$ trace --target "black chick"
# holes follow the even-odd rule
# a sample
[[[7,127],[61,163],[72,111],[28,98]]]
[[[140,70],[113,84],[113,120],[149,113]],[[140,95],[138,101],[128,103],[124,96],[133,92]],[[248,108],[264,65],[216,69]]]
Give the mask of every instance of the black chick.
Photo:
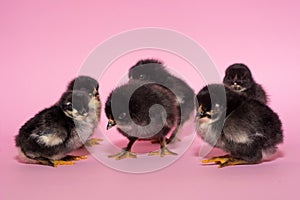
[[[223,83],[227,86],[231,88],[236,92],[240,92],[246,95],[250,98],[256,99],[264,104],[266,104],[268,100],[267,97],[266,93],[260,84],[257,84],[253,78],[250,70],[245,64],[237,63],[232,65],[231,65],[226,69],[225,76],[223,80]]]
[[[123,151],[115,155],[109,156],[118,160],[125,158],[136,158],[136,154],[131,152],[132,145],[138,140],[157,140],[160,144],[160,150],[149,153],[149,155],[159,155],[162,157],[166,155],[178,155],[168,149],[166,143],[166,135],[170,132],[173,127],[176,130],[180,122],[180,112],[176,97],[170,90],[156,83],[152,83],[142,82],[138,80],[131,80],[126,84],[119,87],[112,91],[106,102],[105,111],[108,121],[107,129],[108,129],[116,125],[118,130],[121,134],[129,139],[129,143],[123,150]]]
[[[97,81],[97,80],[88,76],[78,76],[78,77],[74,79],[69,83],[67,87],[67,91],[76,90],[84,91],[88,93],[88,94],[91,98],[90,99],[89,105],[90,115],[93,115],[96,120],[93,120],[93,126],[96,128],[100,120],[101,107],[101,103],[99,95],[99,85]],[[91,146],[95,144],[99,144],[99,142],[103,140],[102,139],[96,138],[90,138],[84,145]]]
[[[201,161],[204,163],[209,163],[214,162],[221,167],[242,164],[253,164],[262,161],[265,157],[275,153],[277,148],[276,145],[283,142],[282,126],[278,115],[267,106],[256,100],[248,98],[247,96],[235,92],[228,88],[218,84],[213,84],[205,87],[198,93],[197,98],[199,105],[196,120],[196,130],[203,140],[211,145],[222,149],[230,155],[228,155]]]
[[[96,120],[89,109],[90,96],[86,92],[82,91],[66,91],[56,104],[49,108],[44,109],[24,124],[19,131],[19,133],[16,137],[15,141],[19,151],[19,156],[20,160],[26,163],[36,163],[53,166],[73,164],[75,160],[85,159],[85,156],[70,156],[68,154],[82,146],[85,141],[93,134]]]
[[[193,90],[186,82],[179,78],[169,73],[166,69],[162,62],[154,59],[145,59],[137,62],[129,71],[129,79],[138,79],[144,81],[150,81],[164,86],[172,91],[176,95],[178,103],[179,103],[181,111],[181,127],[189,119],[194,109],[194,103],[195,95]],[[172,134],[168,140],[168,143],[173,141],[176,136],[178,131]]]

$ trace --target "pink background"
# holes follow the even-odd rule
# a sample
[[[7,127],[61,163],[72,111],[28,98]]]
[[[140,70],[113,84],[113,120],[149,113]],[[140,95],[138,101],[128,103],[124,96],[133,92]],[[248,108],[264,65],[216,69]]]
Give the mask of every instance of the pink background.
[[[299,81],[300,51],[299,1],[213,1],[206,3],[199,1],[128,1],[88,1],[25,1],[0,1],[0,23],[1,31],[0,44],[1,87],[0,156],[1,160],[0,199],[69,199],[118,198],[147,199],[209,199],[280,199],[284,198],[295,199],[298,194],[300,156],[298,155],[300,143],[298,122],[299,100],[299,89],[295,81]],[[17,150],[14,146],[14,137],[22,125],[39,110],[53,104],[65,89],[67,82],[77,75],[82,63],[97,45],[113,35],[130,29],[151,26],[176,30],[192,38],[202,45],[216,65],[222,77],[226,67],[235,62],[244,62],[252,69],[255,79],[264,85],[271,99],[270,105],[281,117],[286,141],[280,147],[280,156],[274,161],[252,166],[241,166],[218,169],[214,166],[202,166],[197,155],[201,141],[197,137],[187,152],[177,162],[166,168],[156,172],[145,174],[126,174],[111,169],[103,165],[92,157],[73,166],[54,168],[42,166],[21,164],[16,161]],[[196,91],[202,86],[191,80]],[[106,98],[106,93],[101,92],[100,88],[103,102]],[[102,115],[101,127],[107,119]],[[176,63],[167,63],[176,69]],[[128,62],[133,63],[140,58]]]

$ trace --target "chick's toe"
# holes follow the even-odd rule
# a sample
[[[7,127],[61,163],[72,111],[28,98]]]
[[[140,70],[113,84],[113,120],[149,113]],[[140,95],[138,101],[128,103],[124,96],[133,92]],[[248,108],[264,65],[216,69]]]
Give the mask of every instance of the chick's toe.
[[[91,138],[87,140],[85,144],[85,145],[90,147],[96,145],[100,144],[101,140],[102,141],[104,140],[100,138]]]
[[[162,147],[162,148],[156,151],[151,152],[147,155],[152,156],[158,156],[163,157],[167,155],[178,155],[177,153],[173,152],[166,147]]]
[[[113,155],[107,156],[110,158],[116,158],[114,159],[119,160],[127,158],[137,158],[136,154],[131,152],[131,151],[124,150],[119,153]]]

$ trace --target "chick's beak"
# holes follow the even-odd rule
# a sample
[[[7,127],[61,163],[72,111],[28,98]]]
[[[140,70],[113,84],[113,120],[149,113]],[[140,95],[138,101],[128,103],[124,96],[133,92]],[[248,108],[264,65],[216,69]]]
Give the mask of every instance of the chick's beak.
[[[99,93],[97,89],[98,88],[94,88],[93,90],[93,94],[95,97],[99,97]]]
[[[107,130],[111,128],[116,125],[116,122],[114,120],[110,119],[109,118],[107,126]]]
[[[205,111],[204,112],[203,107],[204,106],[200,105],[197,112],[196,117],[202,118],[207,117],[207,118],[211,118],[214,113],[214,111],[213,110],[209,111]]]
[[[200,105],[198,109],[197,116],[197,117],[201,117],[199,118],[203,117],[204,113],[203,108],[202,110],[202,105]]]

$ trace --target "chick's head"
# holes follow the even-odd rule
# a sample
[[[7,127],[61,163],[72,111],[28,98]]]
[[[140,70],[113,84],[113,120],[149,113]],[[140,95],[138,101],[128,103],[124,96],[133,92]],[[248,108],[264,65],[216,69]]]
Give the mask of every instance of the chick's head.
[[[87,92],[90,97],[98,97],[99,95],[98,91],[99,87],[97,80],[88,76],[79,76],[70,82],[67,88],[67,90],[78,90]]]
[[[214,85],[209,85],[205,87],[197,94],[196,99],[198,103],[197,112],[197,116],[198,118],[202,118],[206,117],[213,120],[216,120],[222,117],[226,112],[226,98],[225,89],[223,85],[212,84]]]
[[[250,69],[245,65],[240,63],[239,63],[231,65],[226,69],[225,76],[223,82],[225,84],[229,87],[235,90],[235,91],[242,92],[250,88],[254,83]]]
[[[59,104],[65,114],[69,117],[75,120],[82,120],[87,117],[87,116],[89,112],[89,103],[90,99],[87,93],[83,91],[66,91],[62,96],[59,102]]]
[[[132,79],[136,79],[144,81],[150,81],[161,84],[165,82],[170,75],[166,70],[162,62],[159,61],[154,59],[144,59],[146,60],[141,60],[136,63],[129,71],[129,78]]]

